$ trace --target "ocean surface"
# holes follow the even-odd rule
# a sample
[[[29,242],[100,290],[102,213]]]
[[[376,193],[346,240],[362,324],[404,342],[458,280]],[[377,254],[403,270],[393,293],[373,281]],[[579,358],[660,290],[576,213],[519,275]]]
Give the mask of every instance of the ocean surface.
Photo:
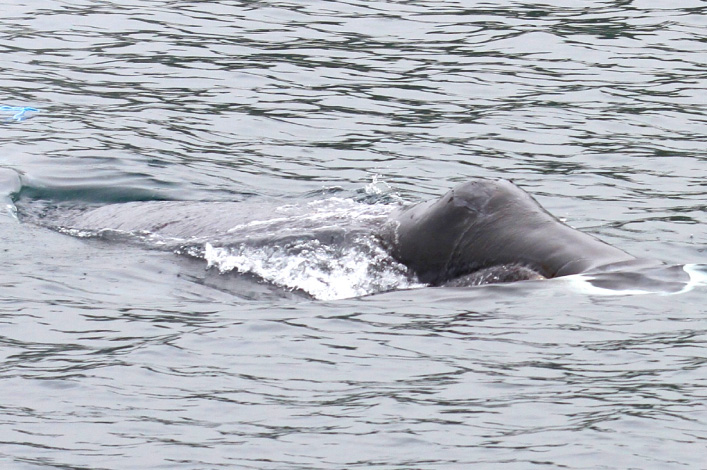
[[[48,469],[396,469],[704,469],[707,444],[707,286],[676,293],[595,293],[566,278],[467,288],[434,288],[421,286],[370,237],[371,227],[400,205],[432,199],[471,177],[510,178],[561,220],[634,255],[676,265],[707,264],[707,4],[703,1],[567,1],[558,6],[521,1],[193,1],[9,0],[0,12],[0,181],[0,468],[29,470]],[[78,229],[65,223],[73,215],[121,202],[129,213],[175,200],[199,209],[198,218],[219,221],[241,209],[240,222],[224,233],[258,242],[247,246],[229,244],[209,233],[187,245],[145,233]],[[322,244],[321,229],[339,241]]]

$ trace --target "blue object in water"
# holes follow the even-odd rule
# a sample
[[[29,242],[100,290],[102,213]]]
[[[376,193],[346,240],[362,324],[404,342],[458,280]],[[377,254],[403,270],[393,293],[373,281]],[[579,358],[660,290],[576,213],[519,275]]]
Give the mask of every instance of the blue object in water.
[[[2,105],[0,107],[0,111],[10,111],[16,113],[9,119],[17,121],[21,121],[26,118],[25,112],[39,112],[39,109],[32,107],[24,107],[10,106]]]

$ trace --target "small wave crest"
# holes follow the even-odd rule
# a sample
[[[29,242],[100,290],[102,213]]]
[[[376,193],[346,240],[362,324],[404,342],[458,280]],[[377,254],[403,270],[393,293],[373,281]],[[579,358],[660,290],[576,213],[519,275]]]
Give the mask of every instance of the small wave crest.
[[[303,213],[301,206],[282,207],[272,219],[254,221],[229,228],[229,234],[251,239],[256,233],[269,239],[270,243],[241,243],[222,246],[210,240],[189,253],[206,259],[208,268],[213,267],[224,273],[233,271],[254,274],[266,281],[288,289],[302,291],[321,301],[356,297],[393,290],[421,287],[407,267],[394,259],[380,244],[372,230],[390,212],[392,205],[366,204],[348,199],[335,197],[308,203]],[[296,234],[288,239],[287,234]]]
[[[707,264],[685,264],[683,269],[690,277],[690,281],[688,284],[687,288],[691,289],[697,286],[707,286]]]
[[[669,295],[683,294],[696,288],[707,286],[707,264],[687,264],[661,267],[656,278],[651,280],[651,270],[644,272],[639,271],[598,273],[594,274],[578,274],[557,279],[570,282],[573,287],[586,294],[607,296],[612,295],[642,295],[646,294]],[[671,280],[679,271],[687,274],[687,281],[682,275],[679,279]],[[620,276],[627,277],[627,282],[621,282]],[[607,287],[607,280],[612,281]],[[644,278],[639,278],[642,274]]]
[[[229,237],[240,238],[244,242],[220,244],[217,240],[210,240],[193,246],[187,253],[207,260],[207,268],[216,268],[222,273],[233,272],[254,274],[267,282],[292,290],[300,290],[321,301],[357,297],[392,290],[420,287],[406,266],[396,261],[380,244],[373,230],[389,212],[393,206],[380,204],[366,204],[349,199],[334,197],[308,203],[304,207],[296,205],[280,207],[271,218],[256,220],[233,226],[228,231]]]
[[[239,246],[216,247],[207,242],[203,247],[193,247],[189,252],[192,256],[203,257],[210,267],[215,267],[222,273],[234,271],[255,274],[266,281],[291,290],[300,290],[319,300],[331,300],[355,297],[392,290],[422,286],[414,282],[407,268],[393,259],[372,237],[360,236],[349,246],[327,245],[316,239],[296,240],[283,245],[251,246],[244,244]]]

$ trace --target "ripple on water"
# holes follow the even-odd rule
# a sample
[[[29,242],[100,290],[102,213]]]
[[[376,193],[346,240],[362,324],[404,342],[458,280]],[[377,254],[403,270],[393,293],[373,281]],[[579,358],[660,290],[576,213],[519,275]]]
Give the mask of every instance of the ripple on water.
[[[331,186],[353,195],[376,175],[406,201],[436,197],[468,176],[509,177],[538,197],[551,213],[633,254],[675,263],[704,263],[704,7],[698,0],[658,4],[642,1],[554,6],[512,2],[482,5],[445,1],[227,2],[103,2],[83,1],[4,4],[0,27],[2,105],[42,109],[24,121],[2,123],[2,167],[22,174],[23,190],[18,203],[79,206],[138,200],[244,201],[256,196],[306,204]],[[419,289],[340,301],[314,301],[295,295],[287,297],[252,278],[205,271],[205,263],[109,239],[76,239],[0,215],[0,354],[2,459],[21,468],[437,468],[701,468],[705,438],[705,288],[672,296],[594,296],[552,282],[470,289]],[[3,197],[17,191],[3,182]]]

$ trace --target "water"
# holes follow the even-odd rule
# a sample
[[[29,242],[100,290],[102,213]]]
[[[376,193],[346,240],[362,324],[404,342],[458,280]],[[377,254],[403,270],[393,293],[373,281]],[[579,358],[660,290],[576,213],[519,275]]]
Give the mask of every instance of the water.
[[[122,469],[155,468],[352,469],[518,468],[625,469],[702,468],[707,426],[705,357],[707,292],[703,286],[679,295],[600,295],[578,289],[567,279],[473,288],[411,289],[345,300],[347,281],[371,278],[343,270],[343,283],[320,277],[324,287],[343,286],[334,300],[321,300],[228,269],[228,257],[215,250],[207,260],[114,236],[76,238],[37,223],[42,217],[127,201],[173,200],[303,207],[378,208],[435,197],[469,176],[512,178],[561,219],[635,255],[677,264],[705,262],[705,175],[705,2],[567,2],[560,7],[526,2],[159,2],[7,2],[0,17],[0,105],[38,108],[17,122],[12,111],[1,111],[0,201],[7,215],[0,217],[0,408],[0,461],[4,468]],[[325,263],[343,259],[323,252]],[[9,213],[17,204],[22,224]]]

